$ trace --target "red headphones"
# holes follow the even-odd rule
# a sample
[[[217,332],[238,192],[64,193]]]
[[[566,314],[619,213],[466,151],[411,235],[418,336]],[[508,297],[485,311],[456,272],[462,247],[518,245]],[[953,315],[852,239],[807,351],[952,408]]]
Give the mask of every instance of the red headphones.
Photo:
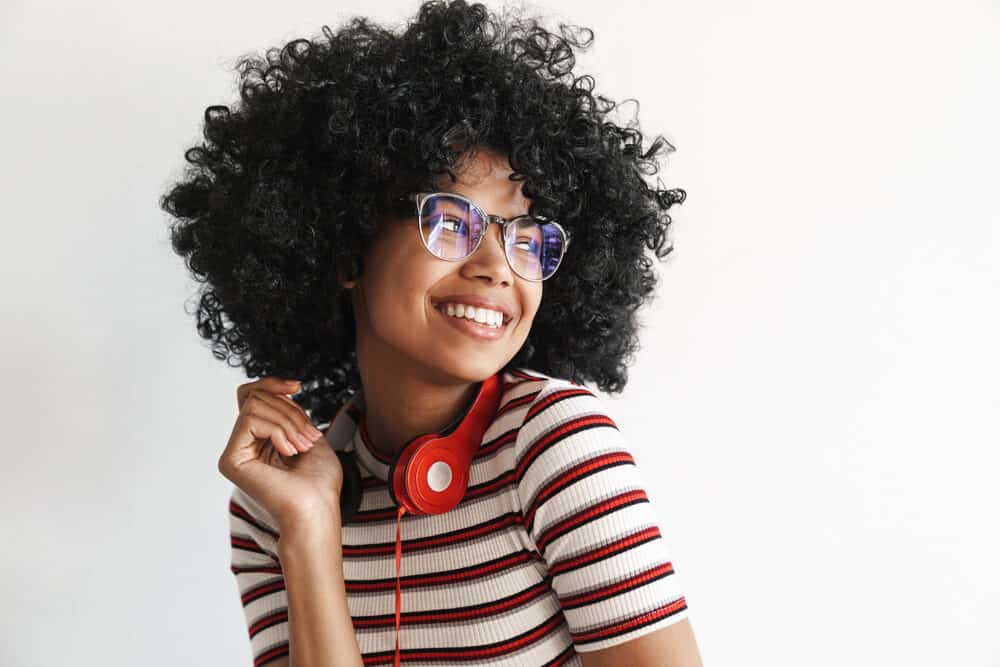
[[[498,409],[501,395],[501,379],[498,372],[482,382],[471,405],[462,417],[442,432],[417,436],[406,444],[398,453],[389,467],[387,485],[394,504],[412,514],[442,514],[457,506],[466,493],[472,461],[486,430],[492,422]],[[341,518],[344,523],[350,520],[360,504],[362,489],[360,472],[353,454],[337,450],[344,470],[344,480],[341,496]],[[357,427],[362,428],[364,415]]]
[[[450,432],[418,436],[405,445],[389,468],[388,478],[390,494],[397,506],[405,507],[410,514],[443,514],[458,505],[467,489],[472,460],[481,443],[483,435],[495,416],[499,406],[500,392],[500,377],[494,374],[482,382],[472,405],[456,427]]]

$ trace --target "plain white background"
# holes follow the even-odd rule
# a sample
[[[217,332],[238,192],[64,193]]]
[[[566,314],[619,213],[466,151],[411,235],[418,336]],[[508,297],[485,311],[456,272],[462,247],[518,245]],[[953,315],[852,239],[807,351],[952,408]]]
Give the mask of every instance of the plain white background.
[[[999,468],[998,204],[1000,9],[990,0],[949,2],[648,2],[548,0],[525,7],[549,18],[591,26],[597,39],[577,63],[609,97],[640,99],[640,128],[650,137],[662,132],[676,147],[660,174],[667,186],[687,189],[688,201],[672,210],[675,253],[662,266],[658,298],[644,314],[643,346],[624,395],[606,399],[637,458],[687,595],[692,621],[706,665],[1000,665]],[[416,2],[94,2],[42,4],[7,0],[0,9],[2,286],[3,541],[0,569],[0,664],[12,667],[67,665],[250,665],[249,643],[229,562],[227,503],[230,485],[215,469],[236,415],[235,388],[248,378],[214,359],[183,308],[196,289],[166,241],[167,219],[156,199],[183,168],[182,151],[199,140],[203,109],[236,100],[232,63],[242,54],[310,36],[359,12],[396,27],[416,11]]]

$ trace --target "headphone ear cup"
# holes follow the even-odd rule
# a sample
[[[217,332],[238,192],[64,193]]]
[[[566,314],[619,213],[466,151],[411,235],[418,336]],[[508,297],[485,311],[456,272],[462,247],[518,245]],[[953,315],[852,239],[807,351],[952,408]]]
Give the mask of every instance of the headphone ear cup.
[[[363,488],[360,470],[357,461],[352,453],[339,450],[335,450],[340,461],[343,472],[343,480],[340,498],[341,520],[342,525],[348,523],[359,509],[363,492]]]
[[[387,485],[390,496],[397,508],[404,507],[412,514],[440,514],[451,510],[461,501],[467,491],[470,467],[486,430],[498,410],[502,385],[498,373],[483,381],[475,398],[462,417],[440,434],[431,433],[412,438],[394,457],[388,468]]]

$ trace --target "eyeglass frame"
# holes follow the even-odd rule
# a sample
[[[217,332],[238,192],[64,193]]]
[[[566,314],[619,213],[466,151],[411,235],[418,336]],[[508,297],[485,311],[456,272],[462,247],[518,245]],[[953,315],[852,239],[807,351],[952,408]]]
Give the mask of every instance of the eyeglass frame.
[[[488,235],[490,223],[499,224],[501,229],[501,241],[505,240],[508,225],[524,218],[548,224],[555,225],[562,235],[564,240],[562,251],[556,266],[548,276],[539,279],[527,278],[520,274],[514,267],[508,254],[506,243],[503,243],[504,255],[509,267],[518,277],[531,282],[542,282],[554,276],[559,268],[571,242],[571,234],[561,225],[557,222],[541,216],[535,216],[528,214],[519,215],[509,219],[499,215],[486,213],[482,207],[464,195],[452,192],[437,192],[417,192],[402,196],[398,199],[415,203],[417,211],[416,215],[419,235],[426,250],[435,258],[445,261],[462,261],[473,255],[478,249],[483,240]],[[465,202],[476,211],[484,222],[484,228],[474,247],[465,256],[454,259],[443,258],[434,253],[428,245],[423,233],[422,214],[422,208],[427,199],[437,195],[442,195],[457,198]]]

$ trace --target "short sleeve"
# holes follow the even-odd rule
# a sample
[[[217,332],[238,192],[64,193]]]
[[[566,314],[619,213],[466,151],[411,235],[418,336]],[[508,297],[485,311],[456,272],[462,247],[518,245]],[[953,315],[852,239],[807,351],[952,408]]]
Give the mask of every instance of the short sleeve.
[[[279,657],[289,655],[287,608],[287,598],[282,571],[277,556],[278,533],[273,520],[252,498],[235,485],[229,501],[229,518],[231,545],[231,570],[234,575],[248,629],[254,667],[259,667]]]
[[[687,618],[689,610],[637,466],[615,422],[606,413],[599,398],[588,389],[564,379],[549,379],[528,409],[515,443],[517,491],[525,521],[525,528],[548,566],[552,587],[559,600],[577,652],[595,651],[634,639]]]

